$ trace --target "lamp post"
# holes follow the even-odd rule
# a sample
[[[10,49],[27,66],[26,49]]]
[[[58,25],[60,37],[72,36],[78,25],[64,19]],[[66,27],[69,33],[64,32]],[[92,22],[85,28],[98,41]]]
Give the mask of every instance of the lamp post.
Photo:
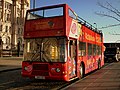
[[[35,3],[36,5],[35,1],[36,0],[33,0],[33,9],[35,9]]]
[[[96,25],[96,31],[97,29],[97,23],[93,23]]]

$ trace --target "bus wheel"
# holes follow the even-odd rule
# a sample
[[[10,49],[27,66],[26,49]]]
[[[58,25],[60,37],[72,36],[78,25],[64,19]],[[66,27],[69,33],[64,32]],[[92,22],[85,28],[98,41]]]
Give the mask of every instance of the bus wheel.
[[[80,78],[83,78],[84,76],[84,67],[82,63],[80,66]]]
[[[101,61],[99,59],[98,64],[98,70],[101,69]]]
[[[119,61],[117,54],[115,57],[115,61],[119,62],[117,61]]]

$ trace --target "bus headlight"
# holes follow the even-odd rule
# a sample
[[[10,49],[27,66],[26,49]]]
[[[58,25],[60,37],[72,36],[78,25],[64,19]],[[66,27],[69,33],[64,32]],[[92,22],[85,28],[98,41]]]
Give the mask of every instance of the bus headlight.
[[[24,70],[29,72],[32,71],[32,65],[28,65],[30,66],[26,66],[25,65]]]
[[[27,65],[26,67],[25,65],[24,70],[26,70],[27,72],[28,68]]]
[[[56,68],[56,72],[60,73],[58,72],[60,72],[60,68]]]

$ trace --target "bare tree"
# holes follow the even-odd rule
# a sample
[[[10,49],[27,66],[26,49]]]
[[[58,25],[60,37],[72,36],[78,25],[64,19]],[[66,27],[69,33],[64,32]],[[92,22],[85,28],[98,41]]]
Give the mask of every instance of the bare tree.
[[[115,7],[113,5],[106,1],[105,5],[100,2],[98,2],[98,5],[104,9],[108,11],[102,11],[96,12],[94,13],[100,16],[109,17],[114,19],[119,22],[120,22],[120,11]]]

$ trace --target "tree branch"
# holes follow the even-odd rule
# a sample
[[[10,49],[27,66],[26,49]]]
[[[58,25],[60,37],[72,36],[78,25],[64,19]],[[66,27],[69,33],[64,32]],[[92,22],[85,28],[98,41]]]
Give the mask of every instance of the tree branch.
[[[114,7],[109,2],[106,3],[110,6],[112,9],[109,10],[117,15],[120,17],[120,11]],[[114,9],[113,11],[112,9]],[[115,10],[115,11],[114,11]]]
[[[95,12],[95,14],[102,16],[104,16],[112,18],[120,22],[120,19],[117,18],[111,15],[106,14],[102,13]]]
[[[106,9],[107,11],[109,11],[115,14],[115,15],[117,15],[118,17],[116,17],[112,15],[106,14],[104,12],[102,13],[101,12],[95,12],[95,14],[100,15],[100,16],[106,16],[106,17],[109,17],[112,18],[120,22],[120,19],[118,17],[120,17],[120,11],[114,7],[109,2],[106,2],[108,6],[106,6],[102,4],[100,2],[98,2],[98,5],[103,8]],[[109,7],[108,7],[109,6]]]

